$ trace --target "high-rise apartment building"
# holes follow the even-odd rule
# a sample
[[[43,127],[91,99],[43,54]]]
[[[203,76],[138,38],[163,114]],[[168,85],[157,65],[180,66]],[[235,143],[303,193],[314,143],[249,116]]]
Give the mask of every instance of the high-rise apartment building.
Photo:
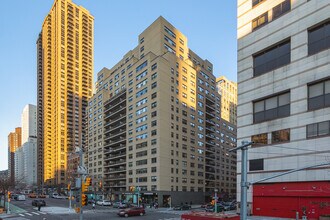
[[[38,145],[38,156],[40,171],[38,174],[38,184],[56,185],[61,184],[65,184],[74,175],[75,163],[77,155],[71,154],[76,147],[81,147],[85,141],[85,116],[88,100],[92,95],[93,55],[93,28],[94,18],[85,8],[76,5],[70,0],[55,0],[53,5],[49,13],[46,17],[43,23],[41,32],[37,41],[38,61]]]
[[[96,85],[96,94],[90,99],[88,109],[88,144],[86,152],[88,170],[94,181],[102,182],[104,192],[113,198],[118,198],[136,202],[137,198],[136,190],[140,191],[141,200],[148,202],[158,201],[160,205],[172,203],[191,202],[204,202],[204,195],[209,201],[216,188],[222,196],[233,196],[236,191],[236,154],[226,154],[227,149],[235,146],[236,140],[229,137],[234,128],[225,123],[220,117],[220,97],[216,89],[216,81],[212,71],[213,66],[209,61],[201,58],[188,48],[188,39],[167,21],[163,17],[159,18],[139,35],[137,47],[130,51],[111,69],[104,68],[98,74],[98,79]]]
[[[17,127],[16,129],[15,127],[15,132],[11,132],[8,136],[8,175],[11,181],[14,182],[15,180],[15,153],[17,149],[17,148],[21,146],[21,134],[22,132],[21,127]]]
[[[329,162],[330,124],[330,25],[329,15],[330,7],[329,1],[301,0],[238,0],[238,141],[254,141],[255,143],[248,151],[248,181],[255,181],[294,169]],[[329,184],[329,166],[317,167],[278,177],[250,187],[248,195],[248,202],[252,204],[253,215],[259,215],[295,218],[298,211],[300,219],[304,214],[309,219],[317,219],[322,214],[328,212],[327,204],[330,199]],[[240,155],[238,155],[238,179],[240,179]]]
[[[21,117],[22,129],[22,144],[23,144],[28,141],[30,137],[32,138],[36,138],[37,136],[37,119],[36,106],[31,104],[29,104],[24,107]]]
[[[229,80],[224,76],[222,76],[218,78],[217,77],[216,82],[219,95],[220,93],[221,99],[221,118],[235,125],[237,124],[237,83]]]
[[[22,127],[22,145],[16,149],[15,156],[15,178],[19,184],[20,183],[29,185],[33,185],[37,183],[37,169],[38,171],[37,162],[37,119],[36,105],[29,104],[24,107],[21,118]]]

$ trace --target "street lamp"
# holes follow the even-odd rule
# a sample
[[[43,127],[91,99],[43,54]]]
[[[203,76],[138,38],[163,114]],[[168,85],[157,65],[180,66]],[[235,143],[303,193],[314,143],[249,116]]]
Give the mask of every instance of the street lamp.
[[[215,194],[214,198],[215,202],[214,207],[215,205],[215,213],[217,213],[217,199],[218,199],[217,195],[218,189],[215,188],[214,190]]]

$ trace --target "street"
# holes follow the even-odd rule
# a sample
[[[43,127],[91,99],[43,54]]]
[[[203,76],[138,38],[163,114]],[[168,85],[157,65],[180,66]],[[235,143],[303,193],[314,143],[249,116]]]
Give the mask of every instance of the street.
[[[20,220],[26,219],[41,220],[68,220],[66,219],[74,220],[78,220],[79,216],[73,209],[69,210],[69,201],[65,199],[58,199],[48,198],[44,199],[46,202],[46,206],[41,208],[40,212],[39,210],[31,204],[34,199],[27,198],[26,201],[11,201],[10,206],[11,211],[12,215],[5,217],[1,218]],[[135,216],[129,217],[129,219],[162,220],[180,220],[180,215],[188,211],[174,211],[167,208],[162,208],[156,209],[146,208],[146,215],[142,216]],[[95,210],[92,210],[92,205],[90,204],[83,208],[83,215],[84,219],[124,219],[117,215],[118,209],[110,207],[96,205]],[[76,207],[77,205],[75,201],[72,202],[72,207]]]

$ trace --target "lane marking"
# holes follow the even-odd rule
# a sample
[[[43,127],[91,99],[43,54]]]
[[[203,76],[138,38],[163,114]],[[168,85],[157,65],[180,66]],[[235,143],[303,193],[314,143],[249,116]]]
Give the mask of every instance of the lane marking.
[[[24,213],[30,216],[32,216],[32,214],[28,213]]]
[[[34,212],[30,212],[36,215],[40,215],[41,214]]]
[[[23,217],[25,216],[22,214],[18,214]]]
[[[48,213],[40,212],[39,213],[46,215]]]

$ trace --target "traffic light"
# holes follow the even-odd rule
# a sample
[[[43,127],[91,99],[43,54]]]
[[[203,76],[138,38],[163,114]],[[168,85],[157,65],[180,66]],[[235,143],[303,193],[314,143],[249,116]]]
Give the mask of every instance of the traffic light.
[[[8,202],[10,202],[11,196],[11,194],[8,190],[7,196],[8,194]]]
[[[134,192],[135,191],[135,187],[134,186],[130,186],[129,189],[130,192]]]
[[[88,186],[91,186],[91,178],[89,177],[87,177],[85,182],[86,182],[87,187]]]
[[[71,189],[71,184],[68,184],[68,188],[67,188],[69,192]]]
[[[82,206],[86,206],[87,204],[87,195],[83,194],[82,194],[81,198],[81,202]]]
[[[82,186],[82,192],[84,192],[88,191],[88,185],[85,183],[83,183]]]
[[[99,183],[99,188],[102,189],[102,179]]]

